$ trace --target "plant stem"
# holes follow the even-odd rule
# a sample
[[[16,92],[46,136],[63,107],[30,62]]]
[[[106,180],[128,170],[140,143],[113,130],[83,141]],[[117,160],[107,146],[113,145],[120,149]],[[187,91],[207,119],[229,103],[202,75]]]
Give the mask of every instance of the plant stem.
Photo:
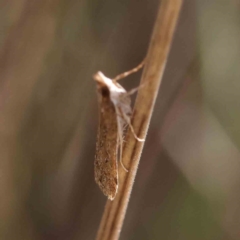
[[[134,129],[138,137],[145,138],[146,136],[156,99],[170,48],[172,41],[174,32],[182,3],[182,0],[162,0],[160,5],[151,40],[146,60],[146,64],[143,73],[141,83],[142,86],[139,90],[136,100],[132,123]],[[117,240],[120,234],[133,185],[140,159],[144,143],[136,141],[129,129],[126,136],[126,143],[123,150],[123,164],[128,167],[129,171],[127,174],[120,166],[119,171],[119,189],[114,201],[107,201],[96,239],[99,240]]]

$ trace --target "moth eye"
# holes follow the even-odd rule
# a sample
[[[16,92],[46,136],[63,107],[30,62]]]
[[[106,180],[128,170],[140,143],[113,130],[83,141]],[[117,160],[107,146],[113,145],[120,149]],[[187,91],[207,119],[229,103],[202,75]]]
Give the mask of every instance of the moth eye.
[[[108,88],[106,87],[102,87],[101,89],[101,93],[103,97],[109,97],[109,95],[110,93]]]

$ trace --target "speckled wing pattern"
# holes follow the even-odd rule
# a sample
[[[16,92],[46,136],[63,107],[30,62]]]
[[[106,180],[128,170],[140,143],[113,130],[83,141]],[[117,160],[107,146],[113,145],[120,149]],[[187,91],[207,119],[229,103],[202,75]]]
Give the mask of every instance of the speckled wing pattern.
[[[111,200],[114,199],[117,192],[118,184],[118,164],[117,160],[118,150],[118,126],[116,112],[115,107],[110,97],[110,92],[107,86],[103,84],[98,84],[99,111],[99,121],[97,141],[96,148],[96,153],[94,166],[95,176],[95,180],[104,194]]]

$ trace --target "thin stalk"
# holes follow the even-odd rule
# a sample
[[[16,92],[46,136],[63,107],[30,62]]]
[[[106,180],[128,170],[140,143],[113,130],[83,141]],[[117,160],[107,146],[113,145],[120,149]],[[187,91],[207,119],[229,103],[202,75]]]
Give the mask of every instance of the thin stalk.
[[[136,100],[132,122],[133,127],[138,137],[145,138],[146,136],[156,99],[168,56],[182,3],[182,0],[162,0],[160,5],[151,40],[141,81],[141,85],[144,85],[139,90]],[[126,143],[123,150],[123,163],[129,170],[128,174],[120,166],[119,171],[119,189],[114,201],[107,201],[96,239],[99,240],[118,240],[122,227],[128,204],[141,155],[144,143],[136,140],[129,129],[126,136]]]

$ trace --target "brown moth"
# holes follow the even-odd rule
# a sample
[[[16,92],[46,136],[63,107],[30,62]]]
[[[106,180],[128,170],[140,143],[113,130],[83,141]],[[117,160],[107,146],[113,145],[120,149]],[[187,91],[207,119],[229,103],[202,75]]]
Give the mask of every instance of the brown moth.
[[[129,71],[119,75],[113,79],[107,78],[102,72],[98,72],[94,75],[94,79],[97,83],[97,87],[99,106],[99,123],[97,139],[95,160],[94,164],[95,180],[104,194],[111,200],[115,198],[118,188],[118,157],[123,168],[127,171],[122,162],[122,154],[124,129],[128,124],[135,138],[139,141],[143,141],[144,140],[137,137],[131,124],[131,118],[132,112],[130,95],[134,93],[138,88],[132,90],[128,92],[119,84],[116,81],[127,76],[132,73],[138,71],[143,65],[143,61],[139,66]]]

